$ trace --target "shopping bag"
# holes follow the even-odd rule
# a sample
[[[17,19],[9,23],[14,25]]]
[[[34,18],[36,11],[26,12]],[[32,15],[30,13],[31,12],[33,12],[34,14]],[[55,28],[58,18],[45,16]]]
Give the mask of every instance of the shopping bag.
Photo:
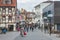
[[[27,35],[26,31],[25,33],[24,31],[24,35]]]

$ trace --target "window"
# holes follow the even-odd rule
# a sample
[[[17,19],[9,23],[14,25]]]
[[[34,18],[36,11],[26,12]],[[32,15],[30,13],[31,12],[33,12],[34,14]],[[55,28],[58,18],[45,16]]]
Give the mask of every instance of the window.
[[[14,16],[15,14],[15,8],[12,8],[12,12]]]
[[[15,8],[12,8],[12,11],[15,12]]]
[[[12,19],[15,20],[15,16],[14,15]],[[19,17],[18,16],[18,18],[19,18]]]
[[[51,11],[48,11],[48,14],[51,14]]]
[[[0,10],[1,12],[1,7]]]
[[[44,19],[44,22],[47,22],[47,19]]]
[[[6,18],[6,16],[5,15],[1,16],[4,18],[2,18],[4,22]]]
[[[2,13],[5,14],[6,11],[4,9]]]
[[[5,0],[3,0],[3,4],[5,4]]]
[[[8,18],[8,20],[12,20],[12,16],[9,15]]]
[[[13,11],[9,10],[9,14],[10,13]]]
[[[0,19],[0,22],[2,22],[2,19]]]
[[[12,8],[10,6],[8,10],[9,14],[12,14]]]
[[[0,14],[1,16],[1,12],[0,10]]]
[[[2,13],[2,8],[0,8],[0,16]]]
[[[3,10],[3,13],[5,13],[5,10]]]
[[[8,14],[8,8],[6,8],[6,14]]]
[[[2,17],[0,15],[0,22],[2,22]]]
[[[2,8],[2,13],[5,14],[6,10],[5,12],[5,7]]]
[[[47,17],[47,12],[45,12],[44,14],[43,12],[43,17]]]
[[[12,0],[3,0],[3,4],[11,4],[12,2]]]

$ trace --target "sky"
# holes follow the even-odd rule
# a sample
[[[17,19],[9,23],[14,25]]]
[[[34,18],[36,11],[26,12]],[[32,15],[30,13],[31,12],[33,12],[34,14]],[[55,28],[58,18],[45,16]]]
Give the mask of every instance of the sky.
[[[44,1],[48,1],[46,0],[17,0],[17,8],[19,9],[23,8],[28,11],[32,11],[34,7],[35,6],[40,3]]]

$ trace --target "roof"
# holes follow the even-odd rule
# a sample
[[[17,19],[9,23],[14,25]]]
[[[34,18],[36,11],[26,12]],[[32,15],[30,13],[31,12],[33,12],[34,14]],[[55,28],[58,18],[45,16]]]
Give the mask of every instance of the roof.
[[[41,2],[44,3],[60,3],[60,1],[43,1],[45,2]],[[35,6],[35,8],[39,6],[40,6],[41,3],[39,3],[39,4]]]
[[[41,3],[53,3],[60,2],[60,1],[46,1],[44,2]]]
[[[53,3],[55,1],[43,1],[45,2],[41,2],[44,3]],[[39,4],[35,6],[35,8],[39,6],[40,6],[41,3],[39,3]]]
[[[43,1],[45,2],[41,2],[44,3],[53,3],[55,1]]]
[[[39,4],[35,6],[35,8],[41,5]]]

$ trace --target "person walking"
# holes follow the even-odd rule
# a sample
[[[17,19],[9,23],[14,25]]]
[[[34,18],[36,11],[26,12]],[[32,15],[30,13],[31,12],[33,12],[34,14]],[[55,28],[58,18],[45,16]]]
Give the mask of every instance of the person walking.
[[[32,26],[31,27],[33,32],[34,28],[34,24],[32,22]]]
[[[27,33],[29,31],[29,27],[27,23],[27,28],[26,26],[27,29]]]
[[[24,29],[25,28],[21,27],[20,32],[21,37],[25,36],[24,35]]]
[[[32,29],[32,24],[30,24],[30,32]]]

